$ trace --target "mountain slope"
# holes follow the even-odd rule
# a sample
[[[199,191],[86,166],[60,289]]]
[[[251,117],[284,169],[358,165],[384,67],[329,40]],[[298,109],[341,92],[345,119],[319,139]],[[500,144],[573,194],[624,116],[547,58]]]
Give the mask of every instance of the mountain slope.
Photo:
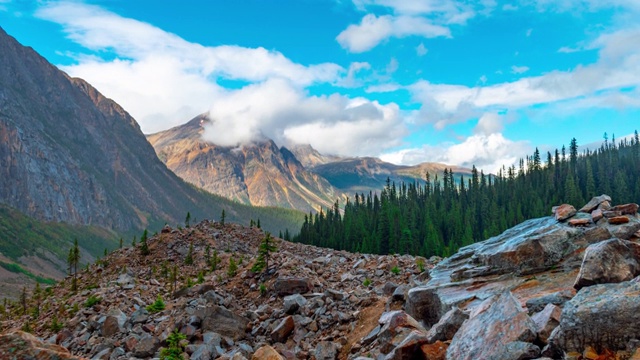
[[[218,216],[224,207],[229,221],[249,222],[250,218],[262,217],[262,224],[274,231],[280,226],[291,227],[299,220],[299,215],[271,209],[249,209],[210,195],[184,183],[159,160],[134,119],[116,103],[106,98],[84,80],[71,78],[49,63],[30,48],[24,47],[0,29],[0,147],[0,201],[28,215],[44,221],[64,221],[72,224],[95,225],[119,231],[136,231],[145,227],[159,226],[166,222],[175,223],[182,221],[187,213],[200,218]]]
[[[204,113],[183,125],[147,136],[159,156],[171,170],[186,181],[198,187],[227,198],[247,204],[262,206],[276,206],[297,209],[305,211],[316,210],[321,206],[331,206],[340,195],[326,180],[316,174],[307,171],[304,167],[287,148],[278,148],[273,141],[268,139],[249,145],[244,145],[238,148],[218,146],[202,139],[203,125],[209,121]]]

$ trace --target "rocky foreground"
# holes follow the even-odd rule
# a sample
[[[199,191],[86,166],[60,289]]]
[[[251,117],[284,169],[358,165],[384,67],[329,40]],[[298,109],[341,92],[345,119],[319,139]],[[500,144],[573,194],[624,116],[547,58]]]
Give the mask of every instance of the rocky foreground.
[[[22,309],[18,303],[11,308],[12,319],[3,322],[4,335],[0,336],[0,358],[45,357],[62,359],[80,357],[104,359],[158,358],[172,348],[185,359],[557,359],[640,359],[640,243],[640,221],[637,204],[611,206],[611,199],[605,195],[593,199],[578,211],[568,204],[554,208],[554,216],[527,221],[493,238],[461,249],[457,254],[438,263],[408,256],[378,256],[346,253],[277,240],[278,251],[271,258],[272,269],[267,275],[250,272],[260,241],[265,237],[261,230],[205,221],[189,229],[166,229],[149,240],[150,255],[143,256],[139,247],[118,250],[78,275],[79,292],[71,292],[71,277],[51,290],[42,302],[39,316],[18,316]],[[215,251],[221,260],[216,270],[210,271],[211,255]],[[146,308],[161,297],[165,309]],[[177,291],[173,292],[174,280],[171,271],[178,264]],[[231,257],[239,264],[236,274],[228,271]],[[27,327],[45,343],[19,330]],[[192,246],[193,265],[188,265],[189,251]],[[178,331],[184,339],[175,341]]]

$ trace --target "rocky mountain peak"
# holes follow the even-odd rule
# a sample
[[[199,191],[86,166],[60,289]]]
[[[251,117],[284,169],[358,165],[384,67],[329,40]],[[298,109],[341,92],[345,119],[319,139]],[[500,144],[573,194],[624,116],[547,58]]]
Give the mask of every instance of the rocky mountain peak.
[[[285,148],[278,148],[274,141],[266,138],[260,141],[235,147],[220,146],[206,141],[202,136],[204,130],[203,125],[210,121],[205,113],[182,125],[159,133],[149,135],[148,140],[154,147],[159,157],[169,168],[186,181],[206,190],[233,200],[249,204],[263,206],[275,206],[298,209],[306,212],[323,207],[331,206],[335,200],[341,196],[325,179],[306,170],[293,153]]]

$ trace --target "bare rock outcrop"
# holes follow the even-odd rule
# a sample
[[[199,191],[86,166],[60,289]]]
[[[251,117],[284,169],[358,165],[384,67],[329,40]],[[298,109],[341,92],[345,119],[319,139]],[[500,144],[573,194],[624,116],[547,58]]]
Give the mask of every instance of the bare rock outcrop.
[[[625,349],[630,340],[640,339],[640,303],[637,298],[640,293],[640,283],[637,278],[633,280],[614,284],[602,284],[585,287],[580,290],[575,297],[566,304],[562,312],[560,323],[550,336],[548,348],[544,351],[546,355],[558,357],[571,351],[582,352],[588,345],[597,349],[620,350]]]
[[[603,283],[615,283],[630,280],[640,274],[640,244],[615,238],[590,245],[586,250],[582,265],[574,286],[578,290],[586,286]]]
[[[447,359],[453,360],[474,359],[532,359],[539,355],[540,349],[531,343],[536,339],[536,325],[509,291],[500,295],[492,297],[486,300],[474,310],[469,319],[462,326],[454,337],[447,351]]]

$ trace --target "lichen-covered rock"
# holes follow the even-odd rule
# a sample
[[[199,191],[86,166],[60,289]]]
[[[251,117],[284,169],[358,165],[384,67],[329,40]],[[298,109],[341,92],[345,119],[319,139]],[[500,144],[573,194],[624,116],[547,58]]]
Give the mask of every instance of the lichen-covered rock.
[[[616,350],[625,348],[630,339],[640,339],[640,303],[638,295],[640,291],[640,283],[637,278],[631,281],[614,284],[601,284],[582,288],[575,297],[564,305],[559,326],[552,333],[549,339],[549,344],[545,351],[546,356],[574,351],[581,352],[588,346],[600,349]]]
[[[611,201],[611,197],[607,195],[604,194],[593,198],[578,211],[583,212],[590,213],[594,210],[602,203],[605,202],[609,202]]]
[[[536,353],[533,347],[525,344],[533,342],[536,338],[536,325],[522,308],[519,303],[510,292],[505,292],[500,295],[488,299],[475,309],[468,320],[463,324],[454,337],[447,351],[447,359],[452,360],[492,359],[496,360],[527,359],[530,353]]]
[[[625,240],[615,239],[611,239],[591,245],[586,249],[582,265],[574,286],[578,290],[586,286],[603,283],[608,283],[626,281],[630,280],[640,274],[640,244],[635,243]]]

